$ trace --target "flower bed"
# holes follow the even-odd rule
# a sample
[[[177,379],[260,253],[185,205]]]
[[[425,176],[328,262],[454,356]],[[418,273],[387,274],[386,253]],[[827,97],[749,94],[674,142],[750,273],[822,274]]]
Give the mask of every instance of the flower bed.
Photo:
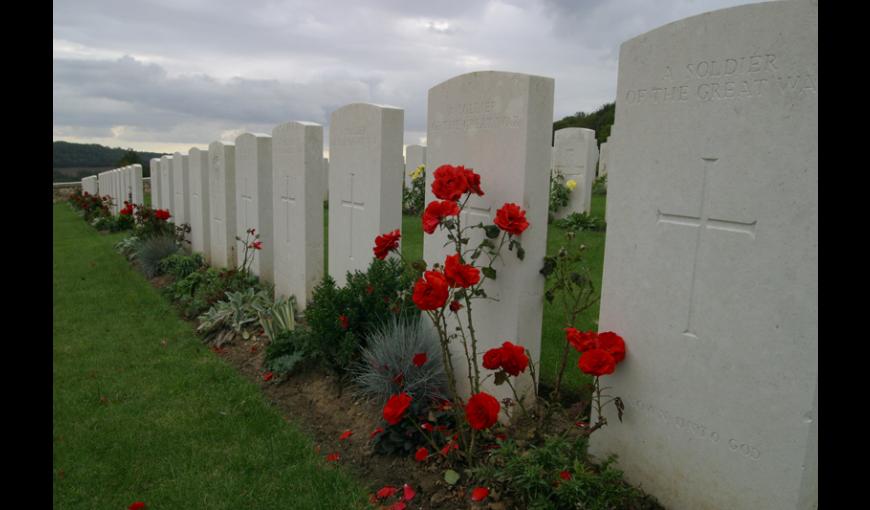
[[[237,240],[245,246],[244,263],[231,271],[218,272],[182,255],[167,254],[155,265],[160,284],[188,317],[199,317],[194,323],[217,356],[222,356],[263,388],[264,394],[290,418],[314,436],[324,461],[349,468],[371,488],[373,505],[389,508],[574,508],[581,500],[585,508],[659,508],[653,500],[621,482],[621,474],[609,460],[596,467],[585,454],[589,435],[607,424],[599,410],[612,404],[621,412],[621,400],[608,396],[600,378],[614,372],[626,354],[625,342],[615,333],[575,330],[576,317],[598,299],[587,275],[575,268],[583,255],[580,247],[565,247],[555,256],[545,258],[541,272],[547,279],[547,299],[564,305],[566,330],[564,348],[556,382],[546,395],[537,395],[537,385],[517,385],[518,378],[530,376],[534,382],[538,369],[519,339],[504,339],[500,346],[480,352],[473,326],[475,300],[487,298],[482,284],[497,277],[497,263],[505,247],[521,260],[525,257],[520,236],[531,226],[519,204],[504,204],[489,225],[461,225],[460,214],[472,195],[484,195],[479,176],[470,169],[446,165],[434,171],[433,191],[438,199],[427,205],[421,219],[425,233],[445,230],[455,249],[443,262],[428,268],[424,261],[397,261],[400,231],[385,233],[374,239],[372,264],[367,271],[348,274],[347,285],[338,289],[328,276],[318,288],[302,322],[293,311],[292,302],[272,302],[268,289],[247,273],[252,255],[263,246],[253,229]],[[594,377],[588,401],[565,402],[559,390],[566,369],[582,371]],[[399,341],[377,342],[377,338],[406,338],[421,320],[431,320],[435,337],[427,340],[424,333],[401,349],[383,349]],[[464,352],[470,396],[460,394],[449,353],[453,348]],[[500,401],[482,389],[482,380],[510,386],[514,398]],[[134,219],[139,233],[148,221],[167,221],[153,212]],[[196,300],[202,288],[210,288],[221,301]],[[469,232],[479,228],[483,239],[478,246],[469,246]],[[578,367],[566,366],[571,348],[581,353]],[[459,323],[459,330],[448,327],[448,319]]]

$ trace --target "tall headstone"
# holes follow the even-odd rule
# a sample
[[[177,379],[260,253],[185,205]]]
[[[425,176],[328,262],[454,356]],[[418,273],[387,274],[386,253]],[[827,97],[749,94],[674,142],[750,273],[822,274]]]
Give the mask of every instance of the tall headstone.
[[[237,246],[236,235],[235,146],[215,141],[210,144],[208,153],[209,163],[208,179],[209,183],[210,246],[211,266],[219,268],[236,268],[236,250]]]
[[[492,224],[497,211],[504,203],[515,203],[524,209],[530,227],[519,237],[526,252],[522,261],[505,249],[503,257],[494,264],[498,277],[483,284],[487,295],[497,300],[476,300],[474,306],[478,319],[475,324],[478,340],[478,355],[509,340],[528,349],[535,364],[539,363],[545,277],[539,273],[546,248],[549,187],[549,174],[546,170],[551,158],[551,141],[554,103],[554,79],[517,73],[488,71],[469,73],[452,78],[430,89],[428,99],[428,135],[426,189],[426,204],[436,199],[431,190],[434,171],[443,164],[463,165],[480,174],[484,196],[472,195],[460,219],[463,225],[480,223]],[[437,229],[434,235],[424,235],[424,257],[429,267],[436,263],[443,264],[447,255],[453,253],[443,231]],[[459,389],[467,395],[469,390],[461,344],[452,348]],[[500,400],[513,395],[506,385],[495,386],[491,378],[481,384],[483,389]],[[517,391],[531,399],[531,378],[527,372],[516,381]],[[476,229],[468,246],[477,246],[483,235]]]
[[[150,178],[151,208],[156,209],[161,208],[161,190],[160,167],[160,158],[153,158],[149,160]]]
[[[304,310],[315,286],[322,280],[324,272],[322,176],[323,152],[323,129],[321,125],[307,122],[290,122],[275,127],[272,132],[274,239],[274,274],[275,292],[277,296],[295,296],[299,309]]]
[[[576,212],[587,214],[591,212],[591,192],[594,181],[598,152],[594,129],[570,127],[555,131],[555,144],[553,148],[553,171],[561,175],[566,183],[573,180],[577,186],[570,192],[568,204],[555,213],[555,218],[562,218]]]
[[[173,199],[173,209],[172,214],[175,216],[175,225],[190,224],[190,197],[189,174],[189,156],[176,152],[173,157],[172,161]],[[188,236],[186,240],[191,240]]]
[[[426,164],[426,146],[418,145],[410,145],[406,147],[405,174],[405,188],[412,188],[412,183],[411,174],[420,166]]]
[[[363,103],[354,103],[342,107],[332,113],[329,130],[330,140],[330,157],[328,271],[339,287],[345,285],[347,271],[366,270],[373,258],[374,239],[381,234],[401,228],[401,196],[397,183],[402,182],[403,167],[399,165],[401,158],[404,122],[404,111],[396,107]]]
[[[210,262],[210,245],[209,182],[208,178],[209,164],[208,151],[204,151],[197,148],[190,148],[188,155],[190,200],[191,250],[202,255],[206,262]]]
[[[262,249],[256,251],[250,266],[253,274],[268,282],[272,282],[274,278],[273,254],[275,250],[273,234],[273,200],[272,139],[270,135],[261,134],[243,133],[235,139],[235,164],[237,220],[236,229],[239,237],[245,239],[247,229],[254,228],[259,235],[262,243]],[[238,263],[241,264],[245,249],[236,249]]]
[[[143,169],[141,164],[135,164],[131,166],[131,183],[133,203],[141,205],[144,204]]]
[[[175,211],[173,203],[174,199],[174,181],[172,178],[172,156],[163,155],[160,160],[161,194],[161,209],[165,209],[169,211],[171,215],[175,216]],[[177,219],[174,217],[170,219],[174,223],[178,224]]]
[[[608,183],[608,220],[599,331],[615,331],[626,339],[627,357],[604,382],[625,404],[622,424],[611,407],[607,412],[608,425],[591,437],[591,452],[600,458],[615,452],[628,480],[656,496],[669,509],[815,509],[818,502],[818,7],[815,2],[799,0],[753,4],[715,11],[674,22],[621,44],[616,106],[619,127],[610,160],[614,172]]]
[[[599,162],[597,172],[597,177],[599,178],[605,176],[607,173],[607,158],[608,154],[607,152],[608,142],[603,142],[600,147]]]

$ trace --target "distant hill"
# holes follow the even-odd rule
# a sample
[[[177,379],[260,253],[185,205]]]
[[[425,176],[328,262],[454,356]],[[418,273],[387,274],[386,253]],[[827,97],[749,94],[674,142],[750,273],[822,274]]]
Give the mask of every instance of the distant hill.
[[[615,107],[615,103],[608,103],[603,105],[595,111],[591,113],[579,112],[571,116],[568,116],[555,122],[553,126],[553,131],[568,127],[580,127],[596,130],[596,138],[599,145],[607,140],[610,135],[611,127],[614,121]]]
[[[136,151],[130,148],[112,148],[96,144],[83,144],[60,141],[54,141],[53,146],[53,175],[55,181],[76,180],[113,168],[126,165],[140,163],[143,167],[143,176],[149,176],[150,169],[147,163],[151,158],[159,158],[163,154],[150,152]]]

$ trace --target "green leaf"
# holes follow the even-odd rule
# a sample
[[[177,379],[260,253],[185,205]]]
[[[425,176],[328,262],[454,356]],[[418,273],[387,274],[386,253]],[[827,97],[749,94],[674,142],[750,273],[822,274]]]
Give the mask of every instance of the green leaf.
[[[496,225],[484,225],[485,233],[487,238],[494,239],[498,237],[500,230]]]
[[[516,254],[519,260],[524,260],[525,255],[525,251],[523,247],[517,243],[517,254]]]
[[[491,267],[482,267],[481,271],[484,275],[487,278],[495,280],[496,278],[496,270]]]
[[[455,485],[458,481],[460,477],[459,473],[451,469],[449,469],[444,472],[444,479],[450,486]]]
[[[555,260],[551,257],[544,257],[544,264],[539,273],[546,277],[552,273],[556,266]]]
[[[494,382],[494,384],[498,386],[503,384],[507,381],[508,375],[505,371],[501,370],[499,370],[499,371],[495,373]]]

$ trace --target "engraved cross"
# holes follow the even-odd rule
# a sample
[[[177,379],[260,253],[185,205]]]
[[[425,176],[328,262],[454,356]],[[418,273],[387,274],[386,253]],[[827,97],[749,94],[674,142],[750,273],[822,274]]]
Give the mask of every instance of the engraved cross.
[[[702,195],[699,216],[692,216],[662,213],[659,209],[657,223],[670,224],[697,228],[691,274],[689,305],[687,315],[687,325],[683,335],[688,337],[698,339],[692,328],[693,306],[696,283],[697,262],[703,233],[707,230],[716,230],[748,235],[754,239],[756,221],[746,222],[714,218],[710,217],[705,210],[705,204],[708,196],[707,183],[709,170],[719,159],[712,157],[703,157],[704,169],[702,180]]]
[[[291,211],[291,206],[296,203],[296,179],[294,175],[288,172],[281,176],[282,190],[281,189],[280,199],[283,205],[284,213],[285,235],[284,242],[288,242],[291,238],[291,223],[290,219]]]
[[[365,203],[364,201],[358,201],[354,199],[355,185],[354,181],[355,173],[350,171],[347,175],[346,186],[344,195],[345,197],[341,202],[342,206],[349,209],[349,214],[350,218],[349,225],[349,245],[348,256],[349,260],[354,260],[353,254],[355,246],[353,243],[354,232],[356,228],[354,224],[355,210],[363,211]]]

